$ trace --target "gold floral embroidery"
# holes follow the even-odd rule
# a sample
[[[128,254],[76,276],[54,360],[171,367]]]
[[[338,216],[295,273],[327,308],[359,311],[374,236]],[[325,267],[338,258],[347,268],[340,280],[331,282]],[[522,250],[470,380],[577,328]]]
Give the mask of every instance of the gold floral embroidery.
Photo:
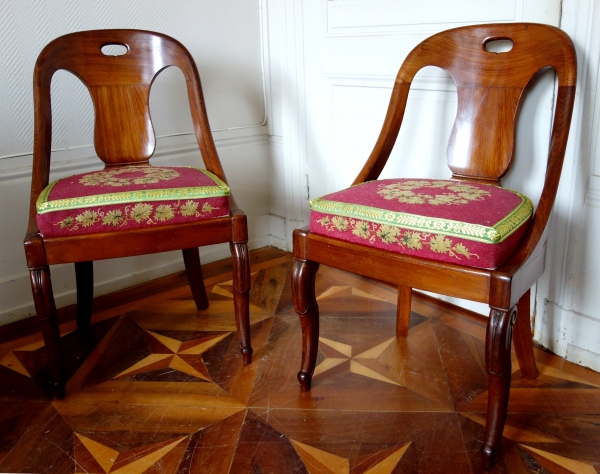
[[[398,242],[398,237],[401,231],[397,227],[381,224],[376,234],[381,239],[383,243],[389,244]]]
[[[400,203],[417,204],[423,204],[426,202],[431,205],[467,204],[472,201],[480,201],[492,194],[488,191],[469,184],[441,180],[427,181],[410,180],[384,185],[380,185],[377,193],[384,198],[388,200],[397,199]],[[434,195],[413,191],[420,188],[443,189],[450,191],[443,194]]]
[[[460,260],[461,255],[469,258],[474,257],[479,258],[479,256],[470,252],[463,243],[458,243],[454,244],[452,240],[440,234],[436,234],[416,232],[409,230],[404,230],[394,225],[372,223],[360,220],[342,218],[338,216],[324,216],[317,220],[328,232],[332,232],[337,231],[346,232],[350,231],[353,235],[369,241],[371,243],[375,243],[377,237],[383,243],[387,245],[396,244],[403,248],[415,251],[423,249],[423,244],[427,245],[431,251],[438,253],[447,254]]]
[[[121,209],[116,209],[107,212],[102,218],[102,223],[106,226],[117,226],[123,222],[125,218]]]
[[[369,239],[371,236],[370,224],[365,221],[354,221],[353,226],[352,233],[355,235],[364,239]]]
[[[339,216],[336,216],[332,218],[332,223],[335,228],[340,231],[346,231],[348,228],[348,220],[344,218]]]
[[[173,169],[158,167],[148,166],[146,167],[124,167],[105,170],[86,175],[79,179],[79,183],[88,186],[96,186],[100,185],[117,187],[134,184],[151,184],[174,179],[180,176],[179,172]],[[122,176],[129,173],[142,173],[144,176]]]
[[[171,205],[159,205],[156,209],[154,216],[156,219],[162,222],[173,219],[175,216],[174,211]]]
[[[197,215],[197,211],[198,209],[199,203],[190,200],[180,207],[180,214],[183,216],[193,216]]]
[[[429,243],[431,250],[437,253],[447,253],[450,249],[452,245],[452,241],[446,238],[442,235],[438,234],[431,238]]]
[[[82,213],[76,216],[74,219],[84,227],[89,227],[93,225],[97,222],[99,216],[97,212],[87,210]]]
[[[59,228],[67,228],[71,226],[75,223],[75,220],[71,217],[70,216],[65,218],[57,224],[61,227]]]
[[[153,210],[153,206],[149,204],[145,203],[138,203],[131,209],[130,213],[130,217],[138,223],[140,223],[145,220],[149,220],[151,214]]]
[[[402,245],[406,245],[409,249],[414,250],[418,250],[422,249],[422,242],[421,244],[422,237],[420,233],[418,232],[405,231],[401,239],[400,244]]]
[[[209,213],[213,211],[213,210],[217,210],[221,208],[216,208],[207,203],[208,202],[204,203],[201,210],[205,213]]]
[[[101,224],[105,226],[123,226],[127,225],[129,221],[134,221],[138,224],[144,222],[149,225],[156,224],[152,217],[157,221],[166,222],[173,219],[178,215],[184,218],[195,217],[220,209],[211,205],[207,201],[203,203],[199,212],[200,203],[188,199],[184,204],[180,205],[179,201],[175,203],[159,205],[155,211],[153,205],[146,203],[139,203],[130,208],[129,205],[121,209],[114,209],[105,213],[90,210],[86,210],[75,216],[68,216],[54,224],[73,232],[81,227],[91,227],[97,224]],[[154,216],[151,215],[154,210]]]

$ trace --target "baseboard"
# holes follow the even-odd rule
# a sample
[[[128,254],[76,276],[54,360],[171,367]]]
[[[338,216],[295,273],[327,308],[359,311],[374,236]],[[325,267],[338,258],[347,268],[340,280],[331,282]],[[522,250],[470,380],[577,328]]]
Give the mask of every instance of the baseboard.
[[[553,352],[571,362],[600,372],[600,340],[598,336],[600,332],[600,319],[584,314],[563,308],[553,302],[546,302],[544,311],[543,320],[537,321],[534,336],[539,343]],[[549,325],[549,321],[554,322]]]

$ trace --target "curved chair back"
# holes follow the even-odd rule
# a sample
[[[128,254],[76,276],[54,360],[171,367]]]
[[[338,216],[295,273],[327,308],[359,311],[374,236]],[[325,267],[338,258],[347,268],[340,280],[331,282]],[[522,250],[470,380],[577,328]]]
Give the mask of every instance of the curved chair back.
[[[47,45],[41,52],[35,65],[34,78],[35,133],[34,142],[34,176],[32,193],[39,193],[48,183],[52,128],[50,88],[52,77],[57,70],[66,70],[76,75],[88,88],[93,102],[95,113],[94,143],[97,154],[107,166],[139,164],[146,164],[154,151],[156,142],[149,109],[150,88],[157,74],[168,66],[176,66],[183,72],[186,82],[193,124],[206,169],[212,172],[226,182],[210,131],[199,75],[193,59],[187,49],[173,38],[154,32],[135,30],[98,30],[72,33],[58,38]],[[125,54],[117,56],[105,55],[101,49],[108,45],[123,45],[126,49]]]
[[[411,82],[418,71],[425,66],[436,66],[448,71],[456,83],[458,95],[458,108],[447,151],[447,160],[454,177],[496,183],[509,170],[514,154],[517,116],[524,94],[524,90],[537,72],[546,67],[553,67],[557,72],[559,91],[554,125],[570,113],[567,96],[574,90],[576,78],[576,57],[572,42],[563,31],[547,25],[522,23],[518,24],[490,24],[457,28],[440,33],[425,40],[412,50],[399,70],[385,123],[377,144],[367,164],[373,170],[364,180],[365,167],[355,182],[376,178],[387,160],[397,136]],[[488,52],[485,44],[497,40],[512,40],[512,50],[502,53]],[[553,129],[553,140],[566,145],[567,126]]]

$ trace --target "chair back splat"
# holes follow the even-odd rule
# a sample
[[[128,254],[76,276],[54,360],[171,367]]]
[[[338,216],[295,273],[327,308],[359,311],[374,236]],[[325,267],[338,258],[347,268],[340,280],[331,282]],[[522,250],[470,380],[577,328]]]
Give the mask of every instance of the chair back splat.
[[[546,247],[545,230],[556,195],[567,142],[575,95],[576,59],[573,43],[559,28],[538,24],[518,23],[477,25],[447,30],[424,40],[410,52],[398,72],[382,129],[371,154],[351,187],[310,201],[310,226],[294,231],[294,271],[292,281],[295,308],[300,318],[303,338],[302,363],[298,376],[302,392],[310,390],[318,352],[319,336],[319,312],[315,291],[315,279],[320,263],[396,285],[398,292],[396,336],[410,338],[409,323],[413,288],[488,304],[490,308],[485,344],[485,370],[489,384],[486,428],[481,450],[484,463],[491,467],[500,446],[507,410],[511,376],[511,343],[513,339],[522,376],[529,378],[537,377],[530,325],[530,288],[544,272]],[[448,72],[456,83],[458,98],[457,114],[448,142],[447,161],[453,177],[449,180],[417,179],[378,179],[395,144],[402,123],[411,84],[416,73],[426,66],[436,66]],[[517,191],[501,188],[501,178],[508,172],[514,158],[517,117],[526,90],[536,73],[545,68],[554,68],[558,87],[544,184],[537,208],[534,213],[532,200]],[[495,53],[489,42],[512,42],[512,48],[505,52]]]
[[[576,78],[575,56],[566,34],[558,29],[536,24],[515,24],[503,25],[491,24],[452,30],[435,35],[425,40],[409,54],[398,73],[385,123],[375,149],[355,183],[376,179],[383,168],[398,134],[410,85],[416,73],[425,66],[437,66],[447,71],[456,83],[458,95],[458,109],[448,146],[448,163],[454,177],[496,182],[508,172],[514,155],[516,123],[519,107],[524,96],[524,90],[535,74],[544,67],[553,67],[556,71],[560,88],[559,95],[566,95],[568,87],[574,87]],[[502,53],[488,52],[485,44],[498,40],[510,40],[514,44],[511,50]]]

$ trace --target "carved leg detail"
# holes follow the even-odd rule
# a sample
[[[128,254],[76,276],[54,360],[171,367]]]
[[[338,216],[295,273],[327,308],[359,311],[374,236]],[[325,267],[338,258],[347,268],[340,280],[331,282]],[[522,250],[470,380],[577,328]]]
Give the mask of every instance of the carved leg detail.
[[[397,337],[407,337],[409,328],[411,308],[412,292],[412,288],[404,286],[398,286],[397,313],[397,322],[396,327]]]
[[[209,304],[204,284],[198,248],[188,248],[186,249],[182,249],[183,257],[189,284],[196,306],[198,310],[204,310],[208,308]]]
[[[239,342],[244,364],[250,364],[252,360],[252,351],[250,337],[249,302],[250,282],[251,284],[248,248],[246,243],[231,243],[230,246],[233,259],[233,275],[234,299],[236,322]]]
[[[516,316],[516,306],[509,311],[491,310],[490,317],[487,328],[486,341],[486,366],[489,384],[487,417],[482,455],[486,467],[491,467],[495,461],[495,456],[500,444],[507,411],[511,374],[511,358],[510,351],[511,345],[512,329]]]
[[[517,306],[517,318],[514,327],[513,341],[520,369],[523,376],[529,379],[535,379],[538,374],[536,363],[533,350],[533,343],[530,322],[530,289],[519,300]]]
[[[76,319],[79,333],[86,339],[91,339],[91,318],[93,310],[93,261],[86,261],[84,262],[76,262],[75,265],[76,280],[77,296]]]
[[[319,317],[318,306],[315,294],[315,277],[319,267],[317,262],[299,260],[295,258],[292,279],[292,290],[295,310],[300,318],[302,329],[302,362],[298,377],[302,393],[311,390],[311,381],[315,367],[318,348],[319,328]]]
[[[49,266],[36,269],[30,269],[30,275],[33,297],[39,325],[42,332],[49,360],[50,369],[54,379],[53,386],[56,397],[60,399],[65,397],[65,388],[66,382],[64,364],[62,358],[61,342],[58,321],[51,283]]]

